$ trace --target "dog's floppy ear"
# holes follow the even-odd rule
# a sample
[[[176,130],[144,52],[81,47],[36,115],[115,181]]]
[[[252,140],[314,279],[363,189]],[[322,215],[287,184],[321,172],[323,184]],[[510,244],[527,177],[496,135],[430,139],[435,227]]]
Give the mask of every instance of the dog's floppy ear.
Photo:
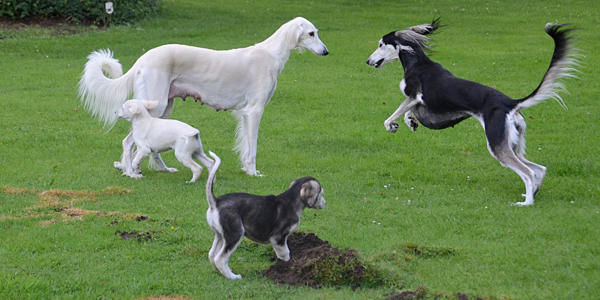
[[[297,18],[283,25],[288,27],[284,29],[283,34],[283,39],[286,45],[292,49],[297,48],[301,37],[304,30],[301,24],[301,18]],[[303,49],[298,49],[301,50]]]
[[[141,100],[141,102],[143,105],[147,110],[151,110],[155,108],[159,105],[160,101],[156,100]]]
[[[319,185],[315,180],[311,180],[302,184],[302,188],[300,194],[301,198],[307,200],[307,204],[309,207],[313,207],[316,203],[318,199]],[[308,199],[312,197],[314,197],[314,199],[313,203],[308,203]]]
[[[431,24],[426,24],[413,26],[406,29],[417,33],[423,35],[427,35],[432,34],[437,30],[442,27],[444,26],[440,24],[440,21],[441,17],[438,17],[431,22]]]
[[[140,107],[136,105],[129,105],[129,107],[127,109],[131,115],[135,115],[140,113],[141,111]]]

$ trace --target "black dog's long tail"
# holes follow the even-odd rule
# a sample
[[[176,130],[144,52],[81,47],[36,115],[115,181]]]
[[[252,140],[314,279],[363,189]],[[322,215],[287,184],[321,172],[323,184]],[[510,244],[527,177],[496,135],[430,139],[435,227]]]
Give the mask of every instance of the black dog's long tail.
[[[568,29],[564,28],[565,25],[547,23],[545,27],[546,32],[552,37],[555,43],[555,47],[552,59],[549,67],[542,81],[535,91],[525,98],[516,101],[521,101],[517,106],[518,110],[533,106],[549,98],[553,98],[562,106],[566,108],[564,101],[557,93],[561,91],[566,91],[565,87],[559,80],[566,77],[576,77],[572,74],[577,70],[573,68],[579,64],[574,57],[575,53],[572,43],[572,39],[571,32],[575,29]]]
[[[215,161],[210,171],[207,182],[206,187],[206,195],[209,206],[209,209],[216,209],[217,207],[216,198],[213,191],[213,183],[215,179],[217,170],[220,165],[221,161],[219,157],[214,153],[210,150],[209,153],[213,158]]]

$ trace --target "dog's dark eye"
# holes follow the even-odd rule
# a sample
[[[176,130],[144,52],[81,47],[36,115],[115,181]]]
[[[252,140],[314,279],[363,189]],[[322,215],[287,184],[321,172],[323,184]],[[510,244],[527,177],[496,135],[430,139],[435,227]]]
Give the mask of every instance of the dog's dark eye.
[[[314,37],[315,33],[313,32],[309,32],[309,36]]]

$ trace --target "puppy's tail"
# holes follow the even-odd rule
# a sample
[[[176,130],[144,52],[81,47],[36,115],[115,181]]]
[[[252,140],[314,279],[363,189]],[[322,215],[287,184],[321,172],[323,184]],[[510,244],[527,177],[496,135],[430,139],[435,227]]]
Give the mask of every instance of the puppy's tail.
[[[79,97],[85,108],[91,112],[92,116],[96,117],[106,125],[110,126],[109,131],[118,119],[115,112],[129,97],[132,93],[134,84],[134,76],[135,72],[129,72],[123,76],[122,67],[118,60],[114,59],[111,51],[109,49],[96,51],[89,55],[86,65],[79,82]],[[105,76],[106,73],[109,77]]]
[[[522,99],[518,100],[517,109],[518,110],[533,106],[549,98],[554,98],[562,107],[567,108],[564,102],[558,94],[561,91],[566,91],[565,86],[557,80],[567,77],[577,77],[572,73],[577,71],[574,67],[578,65],[578,61],[574,58],[576,55],[576,49],[573,49],[571,32],[576,29],[564,29],[564,25],[548,23],[545,27],[546,32],[553,38],[555,45],[554,51],[550,65],[540,84],[533,93]]]
[[[214,153],[211,151],[208,152],[212,156],[215,161],[210,171],[207,182],[206,187],[206,195],[209,206],[209,209],[216,209],[217,207],[216,198],[213,191],[213,183],[215,179],[216,173],[221,162],[220,158]]]

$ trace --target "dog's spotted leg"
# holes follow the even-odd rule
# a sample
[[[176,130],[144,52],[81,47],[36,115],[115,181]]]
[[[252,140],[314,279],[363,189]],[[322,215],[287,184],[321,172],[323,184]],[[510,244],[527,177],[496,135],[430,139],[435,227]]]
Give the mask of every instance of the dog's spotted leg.
[[[401,104],[397,110],[383,123],[387,131],[391,133],[395,133],[398,129],[399,125],[396,121],[399,117],[405,114],[411,110],[415,106],[421,102],[420,97],[415,98],[407,97]]]
[[[413,112],[411,111],[409,111],[405,113],[404,117],[404,121],[407,126],[414,132],[416,131],[418,127],[418,123],[416,118]]]

